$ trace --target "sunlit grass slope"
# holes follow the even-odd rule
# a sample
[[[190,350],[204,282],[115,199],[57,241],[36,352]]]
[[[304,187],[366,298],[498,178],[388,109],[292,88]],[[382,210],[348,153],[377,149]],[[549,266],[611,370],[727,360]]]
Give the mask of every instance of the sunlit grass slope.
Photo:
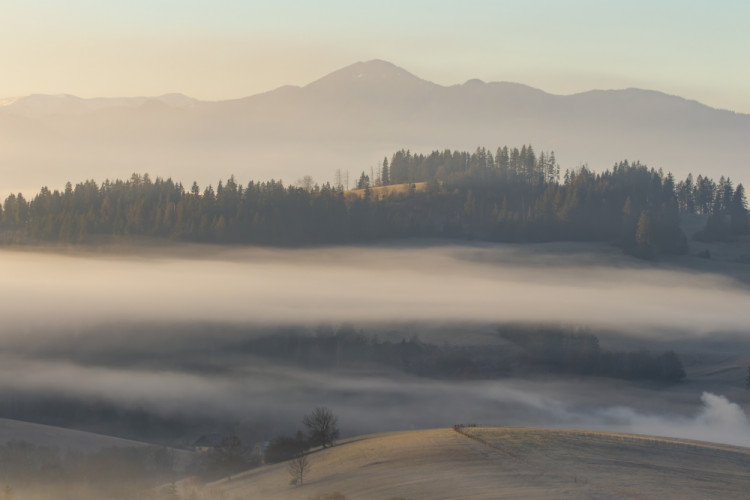
[[[450,429],[399,432],[361,437],[342,441],[332,448],[312,453],[309,458],[311,466],[303,487],[291,486],[286,463],[267,466],[212,484],[211,488],[223,490],[228,498],[298,499],[335,498],[331,494],[338,493],[347,499],[449,499],[462,498],[483,499],[506,498],[743,498],[750,490],[750,449],[673,439],[595,432],[515,428],[462,428],[460,432]]]

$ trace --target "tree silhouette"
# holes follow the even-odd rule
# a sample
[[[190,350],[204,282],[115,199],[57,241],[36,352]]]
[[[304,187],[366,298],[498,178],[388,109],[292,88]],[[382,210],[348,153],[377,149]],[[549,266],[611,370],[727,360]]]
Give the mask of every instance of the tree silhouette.
[[[650,215],[648,209],[641,212],[637,225],[635,237],[638,254],[644,258],[654,258],[654,249],[652,237],[652,225]]]
[[[329,408],[325,407],[317,407],[309,414],[303,417],[303,424],[308,428],[308,441],[311,446],[321,446],[325,447],[332,446],[334,440],[338,438],[339,434],[339,430],[337,426],[337,418]]]
[[[744,235],[750,233],[750,219],[748,219],[747,206],[747,200],[745,194],[744,188],[742,184],[739,183],[732,197],[729,207],[730,221],[729,225],[732,232],[737,235]]]
[[[299,454],[288,463],[288,471],[292,478],[291,484],[295,484],[299,486],[303,485],[304,478],[310,469],[310,464],[307,455]]]
[[[180,182],[136,174],[125,180],[69,184],[61,191],[43,188],[30,202],[18,193],[6,197],[0,211],[0,244],[56,242],[82,244],[98,241],[103,237],[133,239],[141,236],[200,242],[292,246],[331,244],[414,237],[460,238],[507,242],[576,240],[617,242],[625,250],[644,257],[687,252],[679,218],[680,209],[707,214],[730,206],[730,213],[717,213],[722,220],[731,217],[735,235],[748,230],[744,187],[729,193],[730,182],[724,178],[721,191],[711,179],[699,176],[695,184],[690,178],[676,186],[672,177],[638,163],[621,162],[600,173],[583,166],[566,172],[564,183],[558,180],[558,167],[553,153],[538,152],[528,145],[518,149],[498,148],[496,157],[483,147],[473,153],[447,150],[424,155],[402,150],[383,161],[379,176],[381,185],[407,184],[401,187],[357,196],[347,195],[348,171],[337,170],[334,184],[316,185],[309,176],[288,187],[275,180],[239,185],[234,178],[201,188],[195,183],[187,190]],[[360,188],[372,187],[378,177],[362,173],[357,183]]]

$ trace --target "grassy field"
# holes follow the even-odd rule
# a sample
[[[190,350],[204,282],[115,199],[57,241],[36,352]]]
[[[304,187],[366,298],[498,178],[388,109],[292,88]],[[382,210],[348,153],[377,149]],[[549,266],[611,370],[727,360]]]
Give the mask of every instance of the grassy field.
[[[478,428],[442,429],[388,433],[344,440],[332,448],[310,454],[310,470],[302,487],[291,485],[286,463],[265,466],[206,486],[230,499],[260,498],[267,499],[421,499],[572,498],[743,498],[750,489],[750,449],[683,440],[597,432],[518,428]]]

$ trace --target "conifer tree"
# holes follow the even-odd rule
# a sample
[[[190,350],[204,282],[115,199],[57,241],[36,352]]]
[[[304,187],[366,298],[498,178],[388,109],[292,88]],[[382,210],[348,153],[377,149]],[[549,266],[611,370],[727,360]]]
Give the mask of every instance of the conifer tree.
[[[380,176],[382,185],[390,185],[390,173],[388,161],[387,157],[384,157]]]
[[[750,234],[750,221],[748,220],[747,201],[745,194],[743,185],[740,182],[735,190],[732,197],[729,208],[730,220],[730,224],[729,222],[731,232],[736,235],[743,235]]]
[[[651,218],[648,210],[642,211],[637,224],[637,227],[635,236],[638,254],[642,257],[647,258],[654,258],[654,246],[652,238],[652,227]]]

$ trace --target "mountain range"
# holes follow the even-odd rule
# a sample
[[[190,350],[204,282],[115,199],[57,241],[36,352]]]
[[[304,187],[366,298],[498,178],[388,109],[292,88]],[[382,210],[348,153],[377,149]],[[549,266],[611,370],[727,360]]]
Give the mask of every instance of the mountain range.
[[[245,98],[212,102],[175,94],[150,97],[84,99],[69,95],[34,95],[0,100],[0,195],[12,191],[36,192],[43,184],[57,190],[68,180],[128,178],[132,172],[148,172],[153,176],[171,177],[188,185],[195,179],[203,187],[234,174],[240,182],[277,178],[291,184],[306,174],[318,181],[332,180],[336,169],[348,170],[352,179],[382,162],[383,157],[403,148],[426,154],[435,149],[473,150],[480,145],[485,147],[533,145],[536,151],[554,151],[563,170],[586,164],[600,171],[623,159],[638,160],[682,178],[690,172],[717,177],[724,174],[736,181],[747,181],[750,153],[750,115],[712,108],[700,103],[647,89],[597,90],[571,95],[555,95],[517,83],[470,80],[461,85],[443,86],[429,82],[385,61],[357,62],[302,87],[287,86]]]

